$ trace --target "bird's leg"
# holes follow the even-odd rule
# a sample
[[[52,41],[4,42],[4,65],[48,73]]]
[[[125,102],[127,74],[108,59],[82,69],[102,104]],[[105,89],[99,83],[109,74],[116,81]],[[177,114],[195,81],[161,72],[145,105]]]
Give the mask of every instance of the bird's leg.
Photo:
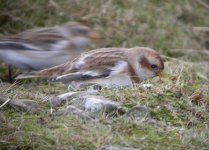
[[[12,83],[13,83],[12,70],[12,66],[10,64],[8,67],[8,72],[9,82]]]

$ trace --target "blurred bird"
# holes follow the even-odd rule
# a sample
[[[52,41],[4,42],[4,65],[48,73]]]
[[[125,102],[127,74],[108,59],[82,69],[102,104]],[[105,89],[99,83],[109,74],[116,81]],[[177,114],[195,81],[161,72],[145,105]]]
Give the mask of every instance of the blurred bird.
[[[54,81],[66,83],[72,83],[74,87],[79,87],[84,84],[96,84],[107,87],[131,86],[135,83],[138,83],[142,81],[156,76],[161,75],[164,68],[164,64],[161,58],[159,53],[154,50],[150,48],[144,47],[137,47],[133,48],[104,48],[93,50],[83,54],[77,58],[73,61],[57,66],[39,71],[33,72],[31,73],[31,77],[39,77],[37,76],[44,77],[55,77]],[[20,76],[20,78],[24,78],[24,76]]]
[[[7,64],[18,67],[22,69],[27,71],[36,70],[40,70],[46,68],[52,67],[66,62],[72,60],[85,50],[86,46],[90,43],[90,39],[100,39],[99,34],[88,27],[80,24],[67,24],[60,26],[39,28],[27,30],[23,32],[17,34],[0,40],[0,60],[4,61]]]

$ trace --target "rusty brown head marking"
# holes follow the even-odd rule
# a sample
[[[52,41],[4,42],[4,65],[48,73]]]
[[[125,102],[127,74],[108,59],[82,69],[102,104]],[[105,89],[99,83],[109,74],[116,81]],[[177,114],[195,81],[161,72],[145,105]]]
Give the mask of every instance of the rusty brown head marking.
[[[128,72],[129,71],[131,79],[133,82],[138,83],[140,82],[140,80],[136,74],[133,68],[129,65],[128,70],[129,68]]]
[[[159,56],[156,58],[159,59],[160,63],[161,69],[164,70],[164,63],[163,59]]]
[[[161,72],[164,68],[164,64],[162,60],[162,59],[159,54],[156,53],[156,54],[149,55],[152,57],[148,57],[153,60],[151,61],[149,61],[147,57],[143,56],[140,61],[141,62],[139,62],[142,68],[145,68],[153,71],[157,73],[157,72]]]
[[[139,63],[140,64],[142,68],[150,68],[150,64],[147,59],[148,58],[142,57]]]

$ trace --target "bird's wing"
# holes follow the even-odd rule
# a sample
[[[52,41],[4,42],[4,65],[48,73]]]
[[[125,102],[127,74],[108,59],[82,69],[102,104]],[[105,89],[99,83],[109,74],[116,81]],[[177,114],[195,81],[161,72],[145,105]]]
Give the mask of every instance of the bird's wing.
[[[57,41],[62,40],[64,38],[62,34],[60,33],[58,29],[61,28],[58,26],[56,27],[51,27],[39,28],[31,29],[24,31],[12,36],[8,37],[10,39],[14,41],[20,41],[18,42],[25,41],[29,41],[36,42],[36,41],[40,43],[40,42],[49,43],[53,43]]]
[[[118,70],[122,70],[121,68],[127,64],[126,59],[123,53],[124,49],[126,48],[103,48],[99,49],[93,50],[83,54],[79,57],[75,59],[71,63],[70,61],[64,64],[63,64],[50,68],[39,71],[34,71],[29,74],[32,75],[36,75],[40,77],[52,77],[69,74],[74,76],[72,77],[78,79],[82,78],[82,79],[103,77],[107,77],[110,75],[116,74]],[[63,77],[64,78],[67,76]]]
[[[38,71],[32,71],[28,73],[24,74],[22,74],[18,75],[15,79],[21,80],[22,79],[37,78],[41,77],[42,78],[46,78],[55,77],[62,74],[65,70],[67,68],[69,68],[70,64],[68,61],[67,63],[66,63],[59,65],[49,68]]]
[[[36,50],[34,51],[41,50],[49,51],[52,50],[59,50],[65,47],[69,44],[69,39],[68,39],[59,32],[58,28],[61,28],[59,27],[50,27],[46,28],[40,28],[32,29],[24,31],[12,36],[9,36],[1,40],[0,41],[0,48],[1,50],[5,49],[20,50]]]
[[[95,67],[87,69],[83,69],[75,72],[69,73],[59,76],[54,79],[54,81],[62,82],[67,83],[65,82],[76,81],[82,81],[99,78],[108,78],[118,74],[125,73],[126,68],[128,67],[128,63],[125,61],[119,60],[121,61],[116,61],[112,64],[104,65],[102,65]]]
[[[6,50],[21,51],[40,51],[40,48],[36,46],[32,45],[28,43],[22,42],[18,42],[10,40],[0,40],[0,51]]]
[[[81,54],[81,56],[76,58],[71,64],[70,68],[66,68],[64,74],[69,72],[82,70],[86,70],[94,68],[96,68],[99,66],[112,66],[118,61],[122,60],[126,61],[127,58],[125,57],[124,52],[124,51],[128,49],[125,48],[99,48],[101,49],[97,49]]]
[[[55,79],[56,81],[69,80],[86,80],[94,78],[109,77],[113,76],[114,75],[122,73],[128,66],[128,62],[127,64],[126,58],[123,53],[124,48],[102,48],[104,49],[99,49],[91,51],[83,55],[82,55],[73,61],[69,67],[68,69],[66,66],[64,74],[60,76],[59,76]]]

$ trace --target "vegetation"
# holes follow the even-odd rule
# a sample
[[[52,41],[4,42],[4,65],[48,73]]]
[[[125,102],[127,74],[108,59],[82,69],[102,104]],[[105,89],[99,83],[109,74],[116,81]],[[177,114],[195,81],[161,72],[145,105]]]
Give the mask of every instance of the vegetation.
[[[1,36],[13,34],[26,29],[41,26],[52,26],[65,23],[71,21],[81,22],[90,26],[97,30],[103,35],[104,39],[93,44],[91,48],[106,47],[121,47],[148,46],[156,49],[166,56],[165,76],[161,79],[157,77],[144,82],[154,84],[153,88],[149,90],[141,88],[141,85],[137,85],[133,88],[125,88],[109,90],[103,88],[99,94],[111,99],[122,103],[124,108],[127,110],[136,105],[142,105],[149,108],[151,117],[161,123],[160,125],[152,124],[131,122],[120,117],[114,117],[103,114],[99,114],[99,123],[93,123],[83,120],[78,117],[72,115],[56,117],[49,116],[50,107],[44,103],[49,95],[56,95],[68,91],[63,85],[44,83],[40,81],[26,82],[22,82],[11,84],[4,82],[1,83],[0,93],[12,99],[20,99],[20,98],[36,100],[46,111],[33,114],[14,110],[7,107],[0,108],[6,118],[5,122],[0,124],[0,148],[5,149],[9,147],[15,149],[96,149],[104,145],[115,145],[145,149],[208,149],[209,144],[209,60],[208,31],[202,30],[201,29],[209,26],[209,17],[208,15],[209,3],[203,0],[187,0],[183,1],[179,0],[174,1],[170,0],[163,1],[159,0],[143,0],[139,1],[135,0],[108,0],[104,1],[94,0],[27,0],[0,0],[0,30]],[[6,78],[6,66],[2,63],[0,72],[2,72],[0,76]]]

